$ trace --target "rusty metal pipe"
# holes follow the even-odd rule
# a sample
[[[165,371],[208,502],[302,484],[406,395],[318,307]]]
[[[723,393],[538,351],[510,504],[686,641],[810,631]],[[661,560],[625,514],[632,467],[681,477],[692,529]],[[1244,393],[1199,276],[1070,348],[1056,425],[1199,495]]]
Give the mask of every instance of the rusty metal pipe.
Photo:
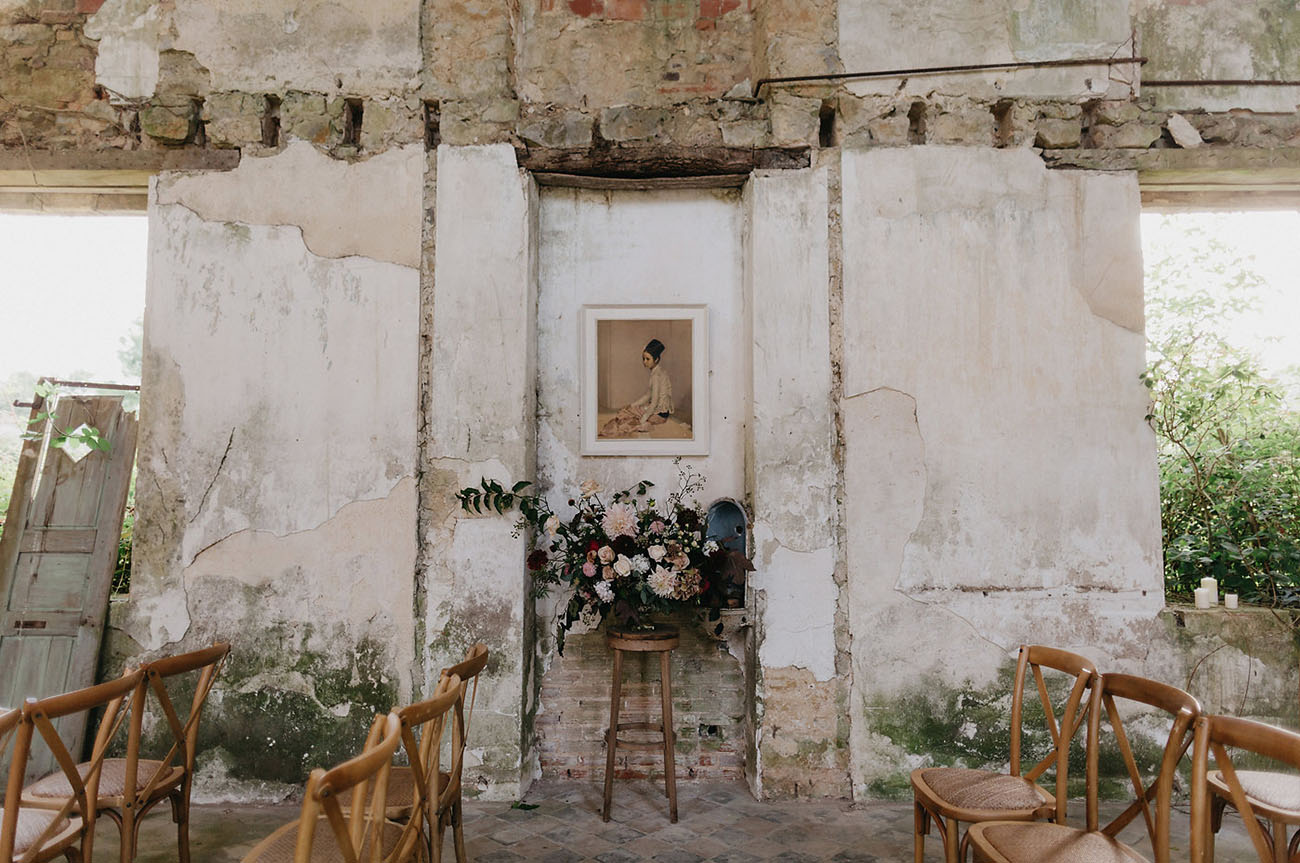
[[[965,73],[1001,70],[1073,67],[1103,65],[1110,66],[1135,64],[1142,65],[1148,61],[1146,57],[1108,57],[1104,58],[1033,61],[1013,61],[1002,63],[974,64],[908,68],[868,72],[834,73],[815,75],[771,77],[759,79],[754,86],[753,94],[756,99],[760,89],[767,84],[866,79],[873,78],[904,78],[922,75]]]
[[[1300,80],[1252,79],[1158,79],[1141,81],[1141,85],[1147,87],[1185,87],[1208,86],[1300,86]]]

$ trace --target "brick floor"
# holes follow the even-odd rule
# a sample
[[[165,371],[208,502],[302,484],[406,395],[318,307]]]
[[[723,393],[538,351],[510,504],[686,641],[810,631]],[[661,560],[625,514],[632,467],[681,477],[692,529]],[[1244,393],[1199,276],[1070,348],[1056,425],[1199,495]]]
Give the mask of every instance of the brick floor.
[[[605,824],[599,817],[600,784],[552,781],[536,784],[524,800],[535,809],[513,808],[510,802],[466,801],[466,833],[468,856],[478,863],[511,863],[515,861],[629,863],[648,860],[660,863],[754,863],[758,861],[835,861],[857,863],[912,860],[911,803],[829,800],[758,802],[742,784],[679,782],[679,824],[669,824],[662,787],[637,780],[617,783],[611,822]],[[297,817],[297,805],[283,804],[272,806],[197,806],[192,813],[192,863],[236,863],[265,833]],[[175,830],[164,805],[144,821],[138,863],[175,863]],[[1217,845],[1217,861],[1256,861],[1241,824],[1229,813]],[[94,863],[113,863],[118,857],[114,825],[105,821],[97,825]],[[1187,811],[1184,805],[1173,815],[1174,861],[1187,861]],[[1140,819],[1121,835],[1141,852],[1148,848]],[[926,848],[926,861],[942,861],[941,841],[932,833]],[[444,860],[454,860],[449,837]],[[1082,803],[1071,811],[1082,816]]]

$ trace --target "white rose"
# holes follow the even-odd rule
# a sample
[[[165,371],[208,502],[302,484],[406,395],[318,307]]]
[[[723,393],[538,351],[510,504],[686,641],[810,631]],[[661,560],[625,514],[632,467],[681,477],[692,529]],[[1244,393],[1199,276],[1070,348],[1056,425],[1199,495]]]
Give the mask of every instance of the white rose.
[[[658,561],[662,560],[666,553],[666,548],[662,545],[653,545],[648,548],[647,552],[651,559],[657,562]]]
[[[555,536],[556,533],[560,524],[560,521],[557,515],[552,514],[545,522],[544,527],[545,531],[551,536]]]
[[[598,550],[597,555],[601,564],[610,564],[615,558],[615,551],[609,546],[607,545],[602,547]]]
[[[632,564],[630,559],[623,555],[619,555],[613,566],[616,573],[620,576],[628,576],[631,572]]]

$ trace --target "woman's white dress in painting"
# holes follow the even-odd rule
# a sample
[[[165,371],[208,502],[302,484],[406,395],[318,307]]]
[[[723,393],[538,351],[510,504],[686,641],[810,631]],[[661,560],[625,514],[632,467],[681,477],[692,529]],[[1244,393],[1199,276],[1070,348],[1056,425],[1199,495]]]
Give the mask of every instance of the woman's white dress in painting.
[[[650,426],[664,423],[673,410],[671,381],[662,366],[657,364],[649,373],[649,384],[648,391],[635,401],[623,408],[600,429],[599,437],[627,437],[646,430]]]

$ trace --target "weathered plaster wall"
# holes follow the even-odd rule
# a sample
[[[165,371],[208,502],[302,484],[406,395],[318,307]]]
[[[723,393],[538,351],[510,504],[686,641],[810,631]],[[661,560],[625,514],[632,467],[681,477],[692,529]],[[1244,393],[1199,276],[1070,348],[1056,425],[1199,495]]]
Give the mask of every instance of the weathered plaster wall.
[[[535,255],[536,194],[531,179],[517,168],[509,146],[461,147],[438,150],[431,339],[430,411],[422,463],[427,492],[421,578],[425,602],[421,661],[425,681],[436,681],[438,669],[461,659],[467,646],[483,640],[493,652],[485,683],[480,685],[472,748],[466,758],[465,781],[470,792],[515,797],[534,768],[523,762],[523,738],[531,671],[524,567],[525,539],[513,536],[509,519],[491,516],[473,517],[462,513],[451,495],[485,475],[509,485],[535,474]]]
[[[1141,38],[1141,53],[1150,60],[1143,73],[1144,78],[1188,80],[1249,80],[1253,79],[1300,80],[1300,8],[1288,2],[1239,3],[1223,0],[1188,3],[1148,0],[1138,5],[1136,18]],[[1282,87],[1229,87],[1150,88],[1157,105],[1165,108],[1222,111],[1245,108],[1257,112],[1294,113],[1300,104],[1300,86]]]
[[[837,655],[836,614],[842,588],[836,579],[837,543],[836,482],[829,315],[828,171],[821,169],[756,173],[746,187],[746,287],[750,310],[750,353],[751,399],[746,427],[747,471],[756,571],[752,578],[758,622],[758,699],[756,710],[757,770],[752,782],[759,793],[783,796],[845,794],[849,788],[844,784],[847,725],[840,722],[847,693]]]
[[[420,187],[420,151],[348,167],[309,149],[268,159],[281,165],[281,182],[307,188],[340,185],[358,205],[319,213],[297,225],[273,198],[263,200],[263,166],[251,164],[228,174],[162,176],[156,183],[152,200],[139,477],[141,487],[131,604],[117,624],[135,648],[130,660],[227,638],[236,644],[209,722],[213,754],[241,778],[299,781],[312,766],[349,754],[371,713],[410,696],[415,652],[414,595],[418,270],[385,258],[417,259],[418,234],[403,248],[393,246],[393,228],[364,216],[381,199],[394,226],[420,222],[419,201],[392,197],[391,183]],[[341,232],[350,236],[345,248],[330,240]],[[320,232],[315,252],[303,238]],[[280,748],[267,755],[267,738]]]
[[[990,680],[1005,653],[1023,640],[1086,645],[1085,624],[1119,614],[1152,616],[1162,603],[1154,440],[1144,421],[1147,397],[1137,377],[1144,363],[1136,184],[1131,176],[1050,173],[1028,152],[929,148],[844,152],[844,369],[845,508],[853,659],[854,782],[871,783],[887,764],[872,733],[873,705],[932,675],[948,686]]]
[[[974,3],[956,0],[925,4],[910,3],[905,0],[839,0],[839,47],[846,71],[862,72],[925,67],[1079,58],[1103,58],[1131,53],[1126,47],[1132,36],[1128,0],[1107,0],[1082,4],[1067,0],[1027,3],[1007,1]],[[937,92],[950,95],[1003,97],[1044,96],[1072,99],[1129,96],[1128,85],[1112,80],[1105,65],[1064,69],[885,79],[853,82],[849,89],[858,95]]]
[[[1296,10],[1277,2],[907,3],[897,0],[389,0],[367,4],[114,0],[0,0],[0,190],[0,205],[32,209],[91,171],[99,185],[164,170],[155,194],[136,584],[112,648],[119,662],[237,632],[252,634],[213,703],[210,776],[290,778],[349,753],[371,710],[418,693],[476,639],[495,653],[480,701],[470,768],[473,789],[508,797],[541,769],[529,738],[535,711],[547,709],[518,541],[503,519],[463,519],[449,495],[481,475],[514,478],[582,478],[563,410],[549,409],[545,395],[577,386],[549,359],[537,375],[535,351],[554,351],[583,292],[626,299],[620,255],[658,265],[628,214],[689,201],[730,239],[689,255],[746,274],[739,288],[683,290],[678,297],[725,308],[713,366],[740,400],[715,427],[735,454],[706,460],[717,494],[742,498],[754,520],[753,665],[742,670],[735,638],[711,669],[757,685],[746,723],[759,742],[751,782],[765,794],[844,793],[889,793],[918,759],[1001,758],[970,741],[989,741],[1011,651],[1022,637],[1074,646],[1108,665],[1186,684],[1212,707],[1290,720],[1296,683],[1294,638],[1252,618],[1161,614],[1150,439],[1143,425],[1135,172],[1230,175],[1233,184],[1300,187],[1298,88],[1140,88],[1125,67],[767,86],[753,99],[757,78],[916,65],[1147,54],[1145,77],[1297,77]],[[622,194],[538,193],[517,163],[558,147],[589,161],[687,171],[705,154],[775,146],[810,147],[813,170],[756,174],[743,193],[643,193],[630,211]],[[552,242],[596,268],[564,292],[533,291]],[[592,234],[538,237],[538,199],[570,201]],[[626,474],[666,473],[664,465],[632,460]],[[604,463],[591,470],[611,486],[626,471]]]

